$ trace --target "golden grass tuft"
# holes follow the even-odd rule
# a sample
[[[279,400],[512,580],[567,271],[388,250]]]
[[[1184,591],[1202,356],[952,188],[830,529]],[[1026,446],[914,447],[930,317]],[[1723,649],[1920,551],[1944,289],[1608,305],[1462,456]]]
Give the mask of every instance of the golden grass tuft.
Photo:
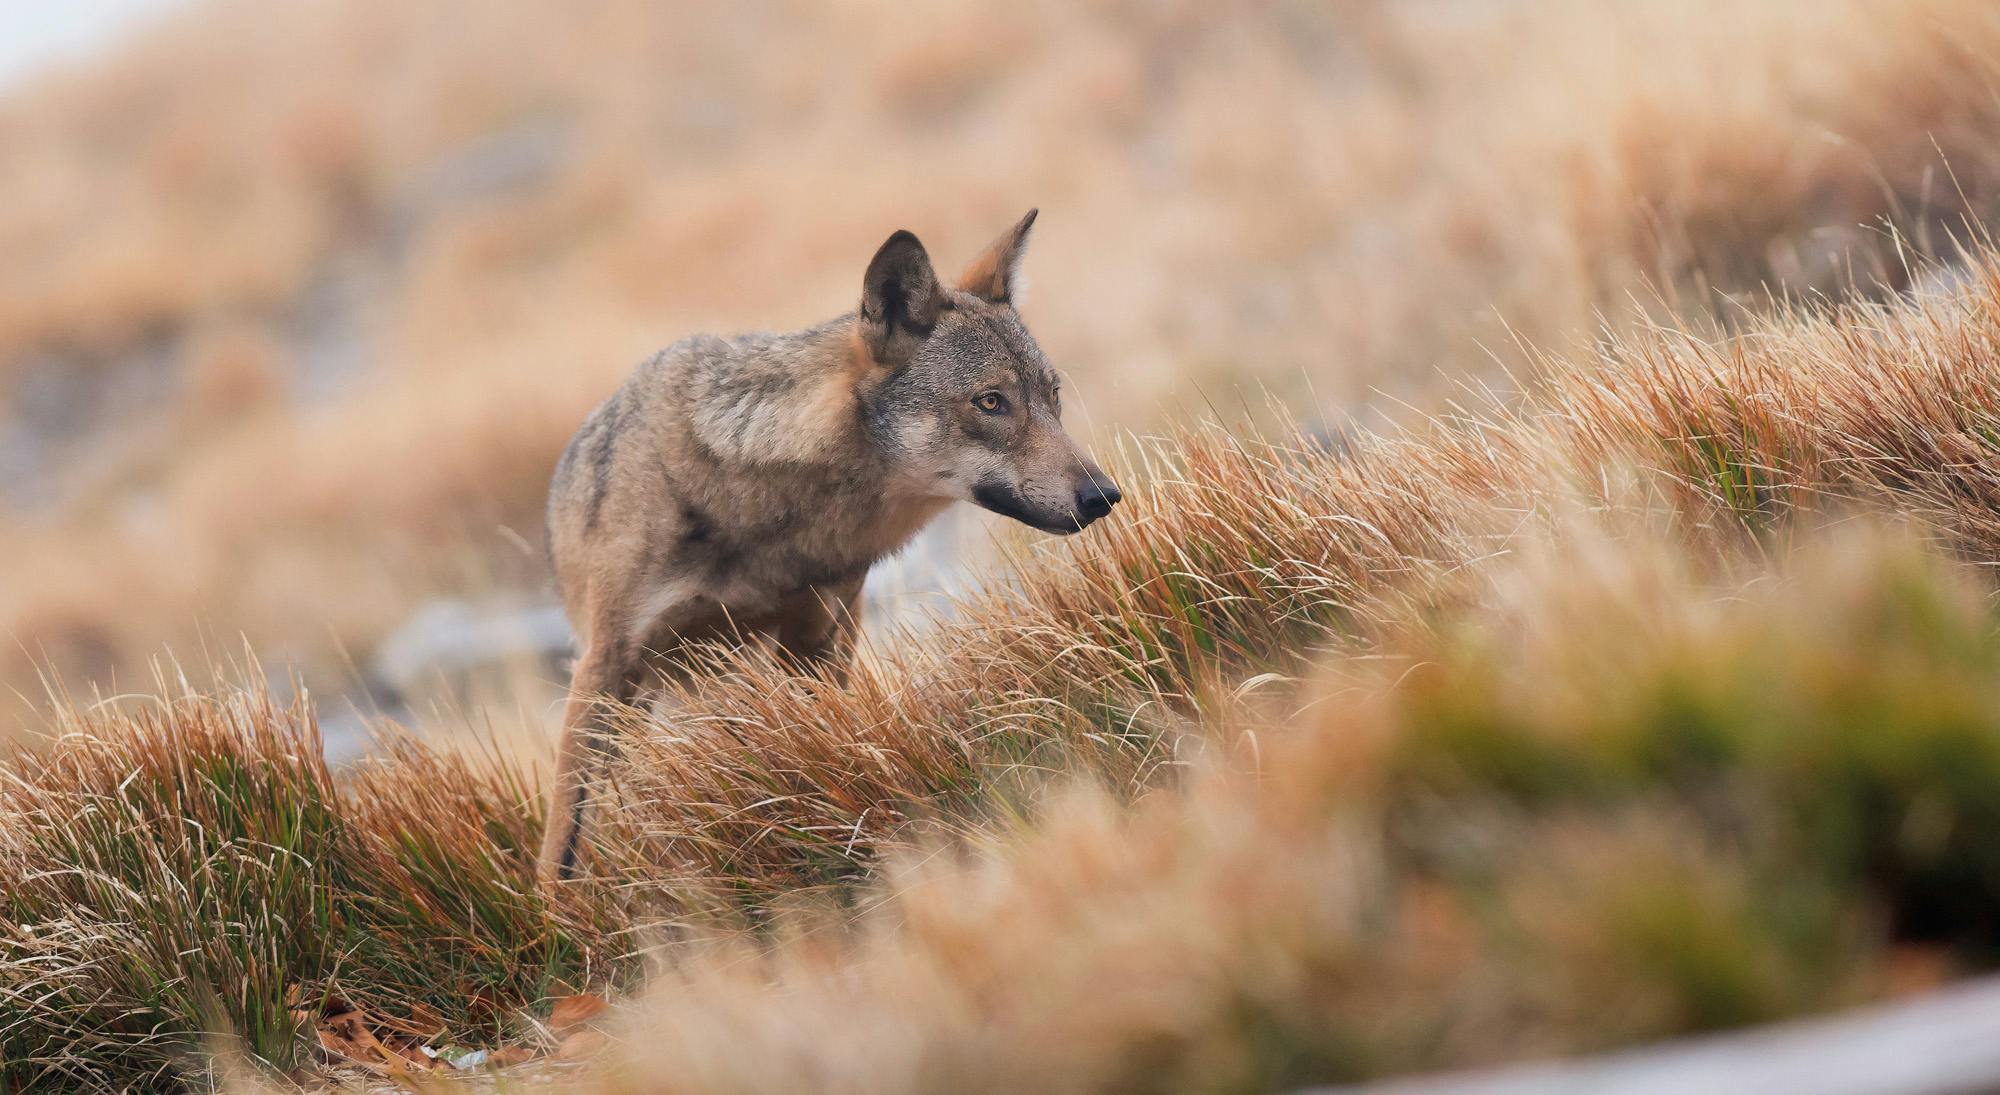
[[[200,1080],[211,1039],[236,1038],[246,1059],[285,1073],[308,1063],[312,1024],[326,1000],[352,1001],[417,1031],[486,1040],[518,1027],[526,1006],[555,990],[609,975],[591,960],[610,928],[584,905],[552,911],[532,889],[532,860],[540,803],[513,774],[437,757],[405,739],[353,777],[338,779],[327,769],[313,718],[303,699],[283,707],[257,689],[213,697],[178,693],[162,678],[157,699],[61,709],[54,741],[9,761],[0,795],[0,1077],[8,1086],[165,1087]]]

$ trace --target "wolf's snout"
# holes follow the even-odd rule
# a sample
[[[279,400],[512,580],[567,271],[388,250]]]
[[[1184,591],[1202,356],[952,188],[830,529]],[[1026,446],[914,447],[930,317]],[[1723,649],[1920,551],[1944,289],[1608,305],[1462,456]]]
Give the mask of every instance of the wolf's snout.
[[[1089,524],[1107,515],[1115,505],[1122,500],[1122,493],[1114,482],[1105,477],[1094,477],[1077,491],[1075,508],[1083,524]]]

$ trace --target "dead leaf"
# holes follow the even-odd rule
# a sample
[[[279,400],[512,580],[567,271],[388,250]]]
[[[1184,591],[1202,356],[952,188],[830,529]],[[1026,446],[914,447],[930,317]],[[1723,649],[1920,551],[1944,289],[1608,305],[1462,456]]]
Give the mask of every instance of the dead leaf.
[[[523,1064],[536,1059],[539,1055],[536,1051],[520,1046],[508,1046],[492,1050],[485,1061],[488,1066],[498,1068]]]
[[[368,1016],[358,1010],[348,1010],[320,1020],[316,1029],[321,1048],[340,1062],[361,1067],[378,1075],[403,1076],[413,1072],[439,1071],[444,1065],[423,1052],[419,1043],[406,1037],[393,1036],[386,1042],[378,1037]]]
[[[605,1012],[610,1006],[605,999],[594,994],[580,994],[560,998],[556,1000],[549,1019],[549,1025],[553,1031],[560,1032],[590,1021]]]
[[[388,1069],[374,1060],[372,1054],[364,1047],[359,1046],[327,1031],[317,1031],[320,1048],[336,1063],[361,1067],[377,1074],[387,1074]]]
[[[585,1029],[575,1032],[564,1038],[558,1048],[556,1056],[559,1060],[572,1061],[592,1056],[604,1049],[609,1043],[608,1036],[598,1031]]]
[[[344,1063],[356,1065],[378,1074],[388,1074],[393,1067],[378,1050],[378,1044],[363,1022],[360,1012],[347,1012],[321,1020],[316,1029],[319,1044],[325,1052]]]

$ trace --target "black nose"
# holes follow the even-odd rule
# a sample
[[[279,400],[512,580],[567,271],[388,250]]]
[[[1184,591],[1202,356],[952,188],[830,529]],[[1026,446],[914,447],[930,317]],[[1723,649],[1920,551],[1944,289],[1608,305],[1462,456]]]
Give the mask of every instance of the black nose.
[[[1085,523],[1104,517],[1123,497],[1116,484],[1108,480],[1100,480],[1092,483],[1079,490],[1076,500],[1077,511]]]

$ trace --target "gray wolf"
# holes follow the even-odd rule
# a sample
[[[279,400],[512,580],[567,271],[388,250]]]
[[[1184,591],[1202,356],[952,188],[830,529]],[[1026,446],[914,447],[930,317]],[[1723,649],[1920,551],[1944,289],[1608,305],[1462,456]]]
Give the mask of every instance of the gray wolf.
[[[1120,502],[1120,489],[1061,427],[1060,380],[1015,310],[1019,264],[1036,214],[1031,210],[948,286],[939,279],[921,242],[907,230],[891,234],[866,267],[857,310],[801,331],[683,339],[648,360],[584,421],[555,468],[547,509],[548,549],[560,596],[579,640],[538,869],[544,881],[575,875],[591,788],[615,750],[611,716],[617,704],[631,702],[650,674],[676,672],[675,654],[693,641],[768,641],[803,667],[838,679],[853,651],[862,583],[872,565],[900,548],[953,501],[968,501],[1049,533],[1076,534]]]

